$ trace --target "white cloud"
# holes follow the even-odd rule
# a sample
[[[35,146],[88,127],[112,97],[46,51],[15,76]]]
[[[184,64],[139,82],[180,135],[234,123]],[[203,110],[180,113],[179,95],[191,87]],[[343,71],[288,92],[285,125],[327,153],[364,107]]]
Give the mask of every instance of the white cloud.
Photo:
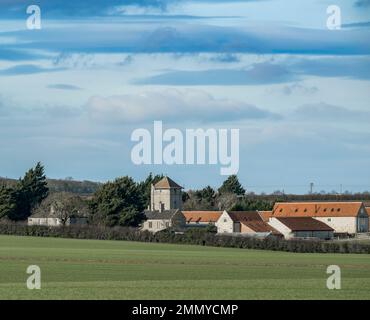
[[[294,112],[294,118],[305,121],[312,121],[319,122],[323,121],[331,123],[335,123],[338,121],[342,121],[355,123],[359,121],[361,122],[366,121],[366,122],[370,121],[370,112],[366,111],[356,110],[350,109],[343,107],[320,102],[320,103],[303,105],[297,108]]]
[[[106,97],[94,96],[90,98],[85,107],[90,117],[98,121],[114,123],[132,123],[159,120],[181,122],[185,121],[206,122],[219,122],[246,119],[255,119],[278,118],[279,116],[270,112],[245,103],[228,99],[218,99],[202,91],[193,89],[183,90],[168,89],[160,92],[145,92],[135,95],[128,94],[124,95]]]

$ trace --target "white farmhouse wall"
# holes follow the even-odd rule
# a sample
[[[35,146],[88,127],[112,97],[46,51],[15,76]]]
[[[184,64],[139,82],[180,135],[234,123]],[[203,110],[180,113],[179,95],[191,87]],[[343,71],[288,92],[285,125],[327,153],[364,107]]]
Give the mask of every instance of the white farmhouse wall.
[[[217,233],[233,233],[234,231],[234,223],[233,221],[227,212],[224,210],[222,214],[217,221],[215,225],[216,225],[217,229]]]
[[[318,220],[333,228],[335,233],[347,233],[352,234],[356,233],[357,229],[357,218],[355,217],[314,217],[314,219]]]
[[[270,218],[268,222],[269,225],[278,231],[283,235],[285,239],[289,239],[295,236],[294,235],[292,232],[292,230],[285,225],[276,218]]]
[[[31,217],[29,218],[28,219],[28,225],[30,226],[34,225],[49,226],[61,226],[63,225],[60,218],[45,218]],[[73,219],[68,219],[66,223],[65,224],[66,226],[71,225],[83,225],[87,223],[87,219],[85,218],[71,218]]]
[[[32,225],[51,226],[60,226],[61,224],[61,222],[59,218],[28,218],[28,225],[32,226]]]

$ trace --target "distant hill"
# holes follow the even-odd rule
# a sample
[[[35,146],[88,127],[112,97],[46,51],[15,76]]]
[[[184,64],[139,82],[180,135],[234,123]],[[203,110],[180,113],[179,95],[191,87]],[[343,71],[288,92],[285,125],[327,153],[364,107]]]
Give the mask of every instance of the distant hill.
[[[57,179],[47,179],[48,185],[50,192],[67,192],[82,195],[88,195],[93,193],[100,187],[101,183],[89,181],[81,181]],[[4,178],[0,177],[0,185],[13,186],[17,183],[17,180],[15,179]]]

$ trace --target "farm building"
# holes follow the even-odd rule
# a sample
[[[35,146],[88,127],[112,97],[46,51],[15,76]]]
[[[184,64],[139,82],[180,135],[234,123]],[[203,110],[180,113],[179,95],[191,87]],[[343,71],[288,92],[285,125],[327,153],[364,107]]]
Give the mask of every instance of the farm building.
[[[275,235],[279,237],[283,235],[287,238],[298,237],[313,237],[323,239],[333,238],[333,233],[353,234],[365,232],[369,232],[369,208],[365,208],[363,202],[290,202],[284,203],[276,202],[272,211],[181,211],[182,205],[181,186],[166,176],[160,181],[151,187],[151,201],[150,210],[144,212],[147,218],[143,225],[142,229],[157,232],[173,226],[181,230],[185,227],[205,227],[209,225],[216,225],[218,233],[259,236]],[[288,220],[284,218],[306,218]]]
[[[145,216],[146,216],[147,220],[143,223],[142,230],[147,230],[151,232],[158,232],[166,229],[171,228],[183,229],[185,227],[186,221],[185,217],[179,209],[173,209],[171,210],[166,210],[161,212],[153,211],[148,211],[144,212]]]
[[[89,212],[87,201],[82,197],[63,192],[61,193],[57,193],[51,194],[45,199],[42,202],[38,207],[33,210],[32,215],[28,219],[28,225],[56,226],[82,225],[87,224],[88,211]]]
[[[215,225],[218,220],[222,214],[222,211],[182,211],[182,212],[186,219],[186,225],[189,226],[202,226]]]
[[[298,217],[310,217],[323,222],[334,229],[334,233],[344,233],[353,234],[365,232],[368,232],[369,228],[369,216],[362,202],[290,202],[288,203],[275,203],[274,207],[271,213],[271,218]],[[266,219],[267,214],[263,213]]]
[[[79,225],[83,225],[87,224],[87,218],[82,217],[74,218],[70,217],[65,221],[61,221],[63,220],[59,218],[47,217],[33,217],[35,216],[28,218],[28,225],[30,226],[34,225],[49,226],[60,226]]]
[[[276,218],[271,218],[269,221],[269,225],[276,229],[282,234],[283,234],[285,239],[298,238],[316,238],[328,240],[333,238],[333,231],[335,230],[324,223],[320,221],[310,217],[278,217]]]
[[[228,233],[249,235],[254,236],[258,236],[279,235],[279,232],[268,224],[264,222],[258,213],[258,211],[224,211],[220,217],[216,224],[218,233]]]

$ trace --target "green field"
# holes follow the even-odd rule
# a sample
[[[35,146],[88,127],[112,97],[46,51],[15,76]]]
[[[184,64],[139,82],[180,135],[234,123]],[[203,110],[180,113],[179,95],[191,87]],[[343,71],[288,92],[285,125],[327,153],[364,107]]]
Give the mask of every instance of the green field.
[[[0,236],[0,299],[358,299],[370,299],[370,256],[350,254],[303,254],[239,249],[163,244],[158,244],[116,241],[106,241]],[[340,265],[342,272],[342,290],[327,290],[326,285],[326,267],[331,264]],[[29,265],[39,265],[42,272],[42,290],[27,290],[26,285],[27,274],[26,270]]]

